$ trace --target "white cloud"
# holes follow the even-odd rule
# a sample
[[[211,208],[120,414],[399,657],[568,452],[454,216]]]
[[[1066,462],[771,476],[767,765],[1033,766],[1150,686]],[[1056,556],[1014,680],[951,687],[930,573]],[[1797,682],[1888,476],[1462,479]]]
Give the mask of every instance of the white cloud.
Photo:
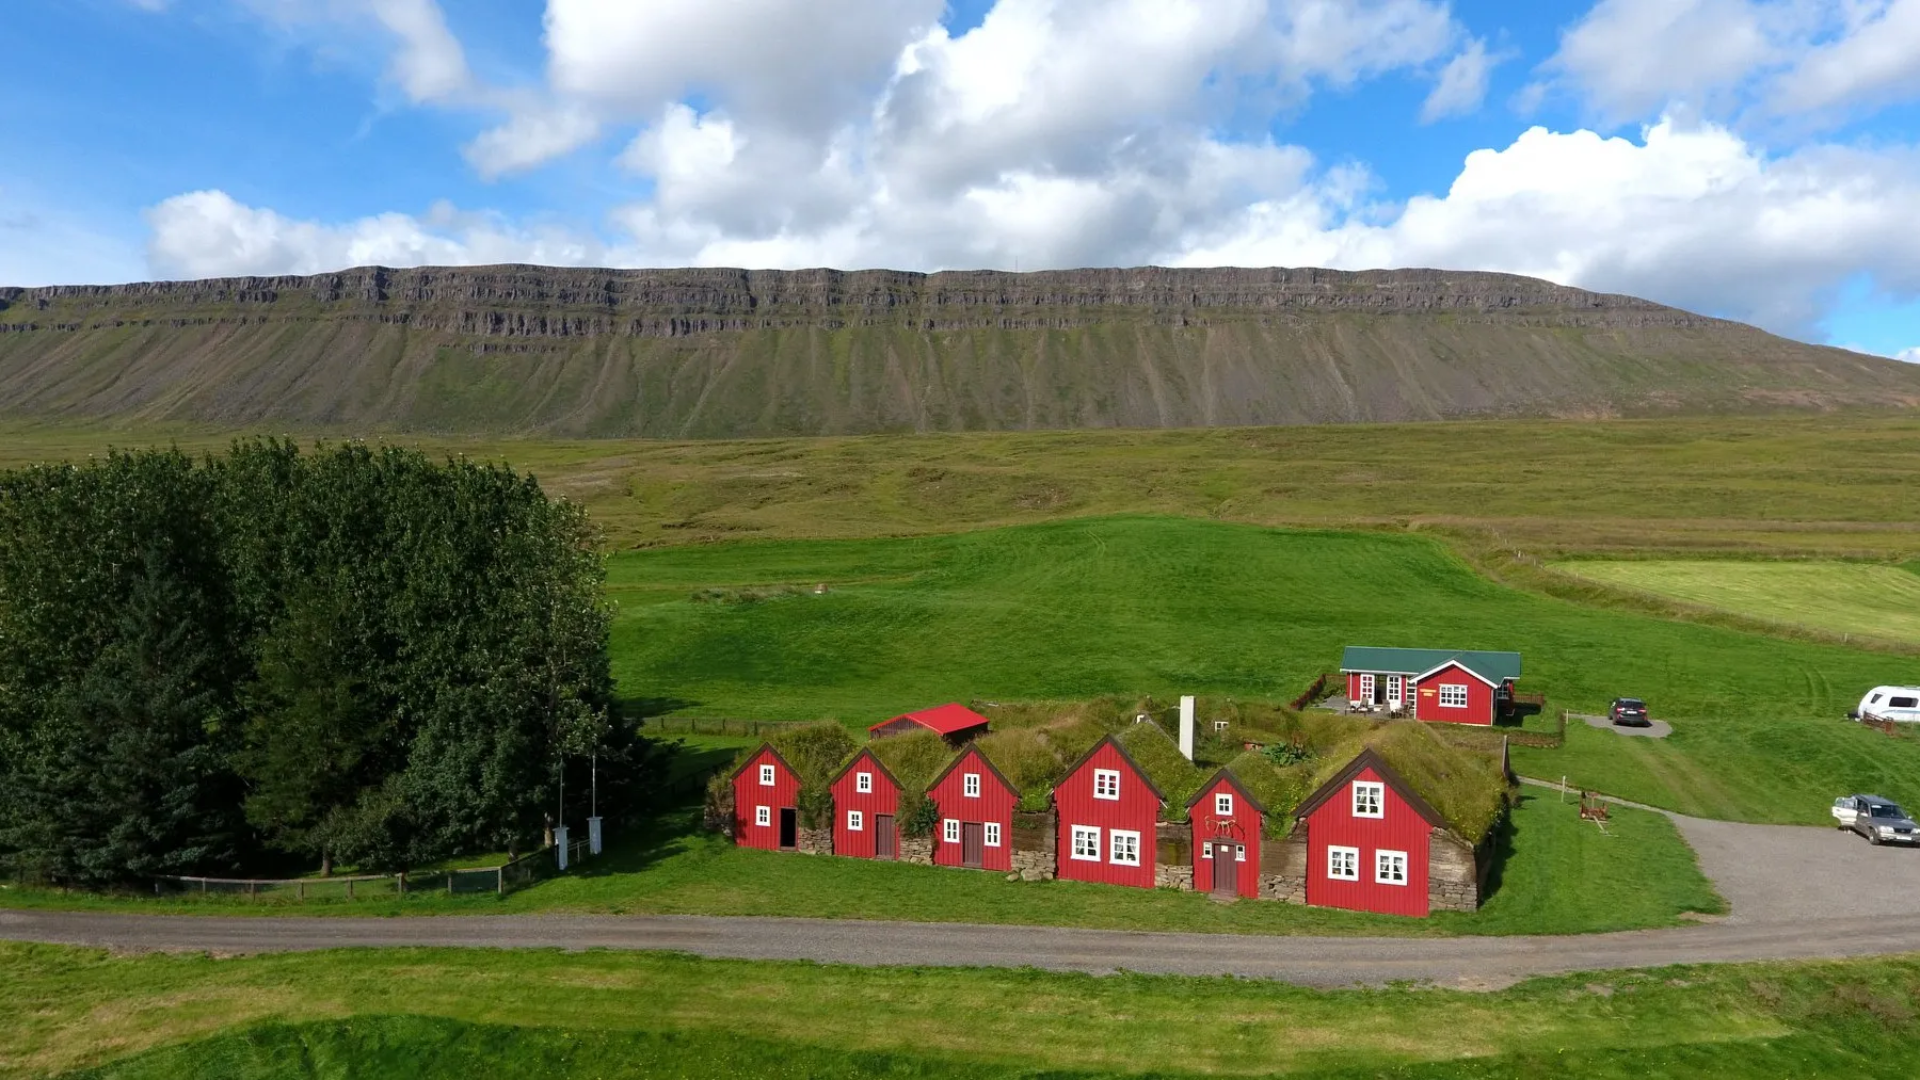
[[[443,102],[455,100],[472,89],[473,83],[461,45],[448,28],[444,15],[435,0],[367,0],[368,10],[401,44],[392,62],[391,74],[413,101],[420,102]]]
[[[1894,354],[1894,358],[1905,362],[1914,363],[1920,363],[1920,345],[1902,350]]]
[[[1810,49],[1776,80],[1770,91],[1769,107],[1779,114],[1820,113],[1920,96],[1920,0],[1858,0],[1844,8],[1846,30],[1837,38]]]
[[[552,106],[535,102],[520,106],[504,123],[477,136],[462,150],[466,159],[483,178],[492,179],[511,172],[521,171],[573,151],[597,138],[602,126],[594,116],[576,107]]]
[[[1501,60],[1487,53],[1484,40],[1473,38],[1442,70],[1436,85],[1423,104],[1420,116],[1422,123],[1430,123],[1446,117],[1471,114],[1479,109],[1485,97],[1492,68]]]

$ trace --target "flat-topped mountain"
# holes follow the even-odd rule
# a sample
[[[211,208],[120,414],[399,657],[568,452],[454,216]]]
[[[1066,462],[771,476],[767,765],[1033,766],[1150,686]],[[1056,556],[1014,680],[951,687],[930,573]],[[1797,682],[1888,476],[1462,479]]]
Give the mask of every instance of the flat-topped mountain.
[[[1799,342],[1631,297],[1594,293],[1513,275],[1427,270],[1139,269],[921,274],[887,271],[602,270],[499,266],[395,270],[371,267],[324,275],[0,290],[0,417],[169,420],[362,430],[708,437],[941,430],[1199,426],[1504,416],[1583,416],[1920,403],[1920,367]]]

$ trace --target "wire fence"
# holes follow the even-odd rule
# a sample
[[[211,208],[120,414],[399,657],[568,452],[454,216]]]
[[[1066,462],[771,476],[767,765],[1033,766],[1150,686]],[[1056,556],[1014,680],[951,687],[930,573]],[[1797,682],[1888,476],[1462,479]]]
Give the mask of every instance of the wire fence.
[[[683,734],[757,737],[763,734],[771,734],[807,723],[803,721],[776,721],[716,718],[697,718],[657,716],[643,719],[640,726],[646,731],[661,734]]]
[[[579,867],[592,858],[590,840],[582,839],[568,842],[563,866],[560,847],[550,845],[497,866],[447,869],[383,875],[358,875],[279,879],[230,878],[190,876],[168,876],[155,879],[155,892],[161,894],[239,897],[270,902],[347,901],[434,895],[456,896],[485,894],[504,895]]]

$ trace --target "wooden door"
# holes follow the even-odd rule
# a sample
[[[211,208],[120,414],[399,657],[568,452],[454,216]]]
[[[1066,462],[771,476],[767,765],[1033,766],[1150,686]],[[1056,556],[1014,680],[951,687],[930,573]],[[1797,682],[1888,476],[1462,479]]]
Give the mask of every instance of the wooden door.
[[[1235,858],[1236,845],[1225,842],[1214,842],[1212,856],[1213,874],[1213,887],[1210,895],[1217,897],[1232,897],[1237,895],[1238,865]]]
[[[797,810],[793,808],[782,808],[780,812],[779,835],[779,847],[786,849],[797,847]]]
[[[875,837],[875,857],[884,860],[897,859],[896,844],[895,819],[893,815],[876,815],[874,819]]]
[[[962,832],[962,863],[964,867],[981,868],[984,862],[984,825],[980,823],[963,823]]]

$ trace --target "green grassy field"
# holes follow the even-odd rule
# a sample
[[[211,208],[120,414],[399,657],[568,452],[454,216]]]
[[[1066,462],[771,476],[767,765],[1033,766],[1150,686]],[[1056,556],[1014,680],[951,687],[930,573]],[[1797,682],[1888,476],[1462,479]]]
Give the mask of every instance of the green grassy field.
[[[1318,992],[1258,981],[1121,975],[1104,977],[977,969],[867,969],[807,964],[707,961],[661,954],[401,950],[328,952],[235,959],[195,956],[114,956],[91,950],[0,944],[0,978],[13,1019],[0,1027],[0,1077],[36,1077],[89,1068],[92,1076],[179,1080],[189,1077],[935,1077],[1143,1075],[1256,1075],[1474,1077],[1883,1077],[1920,1069],[1920,959],[1673,969],[1538,979],[1493,994],[1416,987]]]
[[[619,605],[612,644],[620,686],[652,710],[771,719],[832,717],[859,728],[908,709],[954,700],[1068,699],[1113,692],[1169,697],[1185,692],[1290,700],[1320,671],[1337,668],[1344,644],[1506,648],[1524,654],[1522,689],[1547,693],[1550,708],[1600,712],[1614,695],[1644,696],[1677,730],[1667,740],[1630,740],[1575,724],[1563,750],[1515,749],[1517,768],[1692,814],[1752,821],[1821,822],[1835,793],[1868,788],[1920,803],[1920,741],[1864,730],[1842,719],[1864,689],[1880,683],[1920,681],[1920,660],[1587,606],[1504,587],[1477,575],[1436,540],[1383,534],[1277,530],[1182,518],[1089,519],[920,539],[716,544],[621,554],[610,565],[610,593]],[[694,600],[706,588],[736,599]]]
[[[1809,561],[1661,560],[1576,560],[1556,564],[1553,568],[1577,577],[1776,624],[1920,646],[1920,574],[1896,565]]]

